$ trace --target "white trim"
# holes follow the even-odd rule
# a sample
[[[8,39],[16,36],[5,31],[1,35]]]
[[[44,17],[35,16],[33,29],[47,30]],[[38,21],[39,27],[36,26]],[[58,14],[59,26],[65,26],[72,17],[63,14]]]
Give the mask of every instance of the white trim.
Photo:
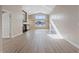
[[[10,36],[13,38],[18,36],[24,33],[21,33],[23,32],[17,34],[15,35]]]
[[[69,40],[63,39],[69,42],[71,44],[79,49],[79,45],[78,45],[73,42]]]

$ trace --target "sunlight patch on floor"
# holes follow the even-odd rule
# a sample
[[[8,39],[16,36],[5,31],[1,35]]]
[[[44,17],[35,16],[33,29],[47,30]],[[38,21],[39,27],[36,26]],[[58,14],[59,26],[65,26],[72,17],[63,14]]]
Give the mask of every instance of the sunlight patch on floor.
[[[65,39],[63,37],[56,34],[48,34],[48,36],[54,39]]]
[[[47,35],[50,37],[54,39],[64,39],[64,38],[60,33],[58,29],[52,20],[50,20],[51,26],[53,26],[54,30],[55,30],[56,34],[52,33]],[[51,28],[50,32],[52,30]]]

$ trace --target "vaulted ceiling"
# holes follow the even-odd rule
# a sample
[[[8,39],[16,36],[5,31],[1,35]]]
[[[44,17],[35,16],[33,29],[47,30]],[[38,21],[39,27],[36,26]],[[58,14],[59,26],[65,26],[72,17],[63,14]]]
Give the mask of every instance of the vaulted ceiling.
[[[23,10],[27,12],[29,14],[42,13],[46,14],[50,14],[53,9],[55,6],[56,5],[24,5],[23,8]]]

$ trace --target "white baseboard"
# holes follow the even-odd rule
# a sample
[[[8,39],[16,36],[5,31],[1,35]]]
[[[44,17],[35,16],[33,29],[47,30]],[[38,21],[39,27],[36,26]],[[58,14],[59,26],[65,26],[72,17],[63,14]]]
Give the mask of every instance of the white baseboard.
[[[79,49],[79,45],[76,44],[68,40],[65,41],[67,41],[71,44]]]
[[[79,45],[75,44],[75,43],[65,39],[62,37],[56,35],[50,34],[47,35],[54,39],[63,39],[67,41],[71,44],[79,49]]]
[[[24,33],[21,33],[23,32],[17,34],[15,35],[10,36],[13,38],[18,36]]]

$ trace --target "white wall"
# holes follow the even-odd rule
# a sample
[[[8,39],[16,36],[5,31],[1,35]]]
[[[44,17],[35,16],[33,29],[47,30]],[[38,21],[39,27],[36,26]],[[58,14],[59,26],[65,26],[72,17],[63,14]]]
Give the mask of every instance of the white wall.
[[[2,38],[2,14],[1,9],[2,11],[2,6],[0,6],[0,52],[2,52],[2,41],[1,36]]]
[[[59,5],[61,6],[56,6],[52,12],[51,15],[53,22],[54,22],[58,29],[65,39],[66,40],[70,42],[76,46],[79,47],[79,6],[69,5]]]
[[[1,11],[2,7],[1,5],[0,8],[0,39],[2,35],[1,36],[2,32],[2,16],[1,18],[2,12]]]
[[[22,7],[19,5],[20,6],[16,5],[4,5],[1,7],[5,10],[8,10],[9,11],[11,15],[11,20],[10,18],[11,21],[11,25],[10,23],[11,27],[10,25],[11,29],[11,37],[15,37],[21,34],[22,34],[22,19],[23,21],[22,16]]]
[[[22,14],[18,13],[13,13],[12,16],[12,22],[11,24],[12,28],[11,26],[12,37],[18,36],[18,35],[22,34],[22,22],[23,18],[22,20]],[[15,17],[15,21],[14,19]]]

